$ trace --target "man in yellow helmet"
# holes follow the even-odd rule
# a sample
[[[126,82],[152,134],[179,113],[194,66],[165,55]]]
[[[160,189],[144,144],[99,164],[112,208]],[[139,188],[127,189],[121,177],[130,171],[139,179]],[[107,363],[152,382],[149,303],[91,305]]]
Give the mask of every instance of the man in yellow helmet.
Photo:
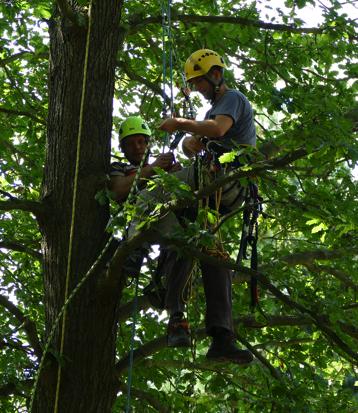
[[[207,140],[218,140],[223,147],[230,151],[237,144],[256,146],[256,135],[252,107],[245,95],[237,90],[229,89],[224,80],[224,73],[225,65],[223,59],[214,51],[207,49],[200,49],[192,54],[187,60],[184,67],[186,79],[192,89],[197,91],[210,101],[212,106],[206,115],[203,121],[181,118],[175,118],[165,119],[159,128],[170,133],[179,130],[194,134],[183,141],[183,150],[189,157],[204,149],[202,137],[206,137]]]
[[[199,92],[213,104],[203,121],[181,118],[170,118],[163,121],[159,128],[167,132],[183,131],[193,134],[183,139],[183,152],[189,157],[205,151],[211,141],[216,141],[221,152],[231,151],[241,144],[256,146],[256,135],[252,108],[246,97],[239,91],[229,89],[225,83],[223,73],[225,66],[222,58],[214,51],[207,49],[201,49],[192,54],[185,63],[185,76],[191,87]],[[235,343],[232,316],[232,303],[231,292],[232,276],[231,271],[221,267],[201,262],[203,281],[206,300],[206,331],[213,339],[206,356],[209,359],[229,361],[240,364],[250,363],[254,357],[249,351],[238,349]],[[182,293],[187,283],[189,269],[188,260],[178,256],[172,262],[172,267],[166,269],[167,283],[166,308],[170,315],[168,327],[168,345],[174,347],[190,345],[188,324],[184,316],[185,306]],[[223,187],[221,203],[229,211],[237,208],[243,203],[244,191],[239,182],[231,182]],[[179,223],[174,213],[168,213],[158,224],[157,230],[164,234],[170,234]],[[196,169],[194,165],[175,173],[176,177],[188,184],[192,189],[196,189]],[[141,195],[142,203],[153,201],[165,202],[165,195],[160,189],[152,191],[143,191]],[[217,164],[216,178],[222,176],[226,171]],[[135,233],[135,222],[129,232]],[[229,165],[228,170],[233,169],[236,165]]]
[[[207,49],[200,49],[190,55],[185,64],[184,69],[186,79],[192,89],[197,91],[213,104],[202,121],[182,118],[175,118],[165,119],[159,128],[167,132],[184,131],[192,134],[184,139],[182,147],[185,154],[190,157],[206,150],[212,141],[217,142],[221,152],[231,151],[241,144],[256,146],[256,134],[252,108],[248,100],[240,91],[229,89],[224,80],[224,74],[225,64],[223,59],[217,52]],[[218,267],[202,264],[202,270],[207,307],[206,316],[206,331],[212,338],[212,343],[206,356],[210,359],[227,360],[241,364],[250,363],[253,358],[251,353],[247,350],[241,350],[236,347],[232,323],[231,280],[231,271]],[[238,207],[243,201],[243,189],[238,182],[234,182],[223,187],[221,204],[228,210],[232,210]],[[194,180],[185,180],[191,187],[195,188]],[[221,176],[226,172],[221,168],[217,176]]]

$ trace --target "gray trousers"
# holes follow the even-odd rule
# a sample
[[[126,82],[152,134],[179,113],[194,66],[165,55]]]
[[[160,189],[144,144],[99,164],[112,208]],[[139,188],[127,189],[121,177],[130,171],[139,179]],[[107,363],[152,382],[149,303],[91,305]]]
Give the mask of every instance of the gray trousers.
[[[232,314],[232,295],[231,297],[232,277],[231,270],[217,266],[213,266],[201,261],[202,276],[206,300],[206,330],[209,335],[214,327],[221,327],[231,331],[233,330]],[[192,260],[185,257],[180,257],[173,251],[167,251],[165,262],[163,265],[162,272],[166,277],[167,289],[167,293],[165,302],[166,308],[170,314],[185,311],[185,290],[192,267]],[[243,200],[243,189],[238,182],[228,184],[223,187],[222,194],[221,204],[229,210],[235,209],[241,205]],[[169,198],[169,194],[164,192],[162,188],[158,187],[151,191],[145,189],[139,193],[137,204],[143,208],[147,205],[153,205],[157,203],[166,203]],[[169,236],[180,224],[177,217],[178,213],[169,212],[157,222],[156,231]],[[196,190],[196,170],[194,165],[174,173],[176,177],[190,186],[192,190]],[[136,226],[139,221],[133,221],[129,228],[129,237],[136,233]],[[221,169],[218,174],[219,178],[224,172]]]

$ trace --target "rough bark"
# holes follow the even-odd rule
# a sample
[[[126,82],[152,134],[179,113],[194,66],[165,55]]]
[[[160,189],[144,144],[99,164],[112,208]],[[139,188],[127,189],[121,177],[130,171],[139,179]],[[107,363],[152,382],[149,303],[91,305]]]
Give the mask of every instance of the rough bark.
[[[76,26],[73,21],[59,14],[50,24],[49,113],[48,117],[47,150],[43,186],[43,203],[47,212],[41,223],[43,236],[46,331],[47,336],[64,302],[67,260],[68,255],[77,140],[85,51],[87,25]],[[107,238],[105,230],[109,215],[108,208],[99,205],[95,199],[95,193],[104,188],[106,172],[110,161],[110,142],[112,123],[112,106],[116,55],[121,39],[119,27],[122,1],[101,0],[93,2],[91,25],[91,32],[80,158],[75,223],[69,291],[74,288],[87,271],[100,252]],[[58,411],[67,413],[90,412],[110,412],[115,398],[114,371],[118,297],[120,286],[112,289],[103,300],[103,294],[97,294],[101,284],[98,275],[94,274],[83,286],[67,310],[66,320],[64,354],[61,360],[62,369]],[[54,410],[54,405],[60,343],[60,330],[58,328],[41,375],[33,411],[47,413]]]

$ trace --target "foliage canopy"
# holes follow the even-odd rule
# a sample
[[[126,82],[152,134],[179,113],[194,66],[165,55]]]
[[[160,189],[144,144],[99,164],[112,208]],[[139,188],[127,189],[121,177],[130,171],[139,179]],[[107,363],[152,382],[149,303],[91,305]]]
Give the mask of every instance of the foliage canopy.
[[[196,339],[190,353],[166,349],[164,343],[165,327],[164,316],[153,310],[145,299],[140,300],[141,309],[135,340],[136,347],[143,349],[144,356],[135,358],[133,388],[133,408],[141,412],[163,411],[184,412],[353,412],[358,408],[357,365],[357,305],[358,239],[357,182],[352,173],[358,159],[356,128],[358,113],[355,99],[357,74],[356,19],[346,13],[343,4],[355,2],[290,0],[283,2],[206,0],[172,3],[172,28],[174,53],[174,79],[180,83],[180,69],[187,56],[197,48],[208,47],[225,55],[229,65],[226,75],[227,83],[247,95],[255,108],[259,146],[265,147],[273,161],[259,161],[253,168],[263,167],[257,174],[267,216],[260,220],[260,272],[271,285],[261,285],[261,312],[249,314],[248,294],[240,276],[235,278],[233,307],[239,341],[251,345],[258,358],[246,371],[234,366],[208,365],[204,357],[208,343],[202,330],[205,305],[200,277],[196,278],[189,307],[189,316]],[[59,14],[57,6],[67,2],[3,0],[0,4],[0,199],[0,324],[0,408],[7,413],[25,411],[38,362],[36,347],[43,345],[46,337],[41,244],[42,238],[36,218],[41,210],[41,186],[46,146],[46,121],[48,114],[48,89],[49,39],[47,27]],[[114,132],[125,115],[135,111],[142,114],[154,128],[161,118],[162,34],[161,2],[133,0],[122,5],[121,38],[116,59]],[[125,379],[131,327],[129,307],[134,295],[133,285],[123,291],[117,343],[118,396],[113,407],[114,412],[123,411],[125,404]],[[221,231],[226,248],[234,259],[237,252],[241,229],[240,215],[225,222]],[[299,12],[309,6],[320,12],[321,23],[309,28]],[[290,163],[278,162],[299,148],[304,148],[306,153]],[[140,290],[148,283],[153,263],[149,262],[140,281]],[[75,12],[86,11],[89,1],[68,2]],[[182,97],[178,94],[175,99],[176,113],[183,113]],[[187,241],[192,234],[177,234],[177,242]],[[197,110],[202,103],[194,96]],[[175,195],[183,198],[179,187]],[[119,156],[115,144],[112,153]],[[159,146],[163,137],[158,135]]]

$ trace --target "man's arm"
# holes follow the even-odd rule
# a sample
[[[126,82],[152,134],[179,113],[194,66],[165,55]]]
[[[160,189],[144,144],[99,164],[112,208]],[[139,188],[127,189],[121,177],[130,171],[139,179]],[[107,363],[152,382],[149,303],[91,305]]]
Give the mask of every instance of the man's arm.
[[[108,185],[110,191],[114,193],[114,200],[119,203],[124,202],[128,195],[132,186],[136,173],[128,176],[116,175],[110,176],[110,181]],[[143,167],[140,176],[139,183],[138,181],[139,186],[145,186],[145,179],[150,178],[153,174],[153,167],[150,165]]]
[[[210,119],[199,121],[189,119],[181,118],[169,118],[164,120],[158,128],[165,131],[171,133],[178,130],[183,131],[190,132],[196,135],[205,136],[210,139],[219,139],[230,129],[233,124],[233,120],[230,116],[222,115],[217,115],[214,119]]]
[[[114,200],[119,203],[124,202],[128,195],[132,186],[136,173],[127,176],[119,175],[112,175],[108,186],[110,191],[114,193]],[[151,164],[143,167],[141,171],[140,176],[138,183],[139,187],[145,186],[147,179],[154,175],[154,168],[159,167],[165,170],[169,170],[171,167],[174,159],[172,153],[160,154],[155,161]]]

